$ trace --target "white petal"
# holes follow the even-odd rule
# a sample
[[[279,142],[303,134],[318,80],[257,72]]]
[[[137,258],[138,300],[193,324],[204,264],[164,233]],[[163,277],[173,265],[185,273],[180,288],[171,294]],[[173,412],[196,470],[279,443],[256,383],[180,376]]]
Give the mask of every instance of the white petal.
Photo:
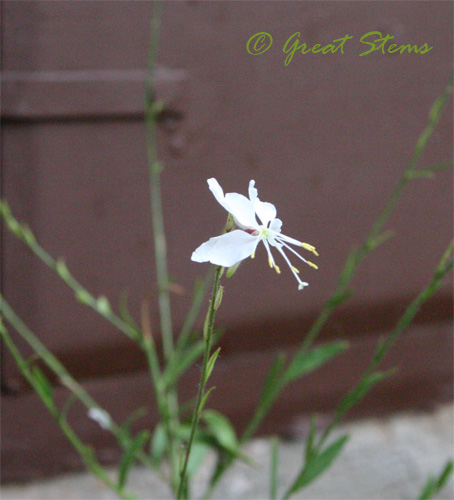
[[[207,180],[207,181],[209,188],[218,202],[222,206],[227,210],[228,210],[226,206],[225,207],[224,193],[222,188],[218,182],[215,178],[211,178]]]
[[[263,225],[267,226],[269,222],[276,218],[277,211],[274,205],[270,203],[261,201],[257,198],[254,205],[255,211],[262,222]]]
[[[196,262],[205,262],[209,261],[213,264],[225,267],[229,267],[246,258],[253,254],[259,241],[259,238],[241,230],[237,230],[212,238],[197,248],[192,254],[191,259]]]
[[[242,195],[237,193],[227,193],[225,196],[222,188],[216,179],[211,178],[207,180],[209,187],[219,204],[233,216],[237,225],[243,229],[250,228],[257,228],[258,226],[255,216],[255,213],[253,203],[249,199]]]
[[[282,220],[276,218],[271,222],[270,227],[270,229],[275,232],[280,233],[282,225]]]
[[[249,198],[253,204],[258,195],[257,189],[255,187],[255,181],[253,180],[251,180],[249,184]]]
[[[227,193],[225,196],[225,203],[229,212],[231,213],[239,227],[246,229],[247,228],[258,228],[257,221],[255,215],[254,204],[249,199],[242,195],[237,193]]]

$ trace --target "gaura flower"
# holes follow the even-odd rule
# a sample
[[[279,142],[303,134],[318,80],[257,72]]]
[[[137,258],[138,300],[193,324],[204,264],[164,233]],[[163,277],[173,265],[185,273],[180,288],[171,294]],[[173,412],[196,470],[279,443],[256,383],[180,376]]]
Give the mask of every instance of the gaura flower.
[[[300,270],[293,266],[284,251],[284,247],[292,252],[301,260],[312,267],[317,268],[315,264],[306,260],[288,244],[299,246],[318,256],[314,246],[307,244],[281,234],[282,221],[276,217],[276,209],[273,204],[259,200],[255,186],[255,181],[251,180],[249,184],[249,199],[239,193],[229,193],[225,194],[216,179],[212,178],[207,180],[209,188],[218,202],[223,207],[231,214],[238,229],[226,233],[216,237],[211,238],[196,249],[193,253],[191,259],[196,262],[206,262],[225,267],[231,267],[248,257],[254,258],[257,246],[261,240],[264,245],[268,255],[269,266],[280,273],[280,269],[276,264],[270,247],[276,248],[290,268],[298,282],[298,290],[302,289],[309,284],[301,281],[298,275]],[[256,215],[260,221],[258,223]]]

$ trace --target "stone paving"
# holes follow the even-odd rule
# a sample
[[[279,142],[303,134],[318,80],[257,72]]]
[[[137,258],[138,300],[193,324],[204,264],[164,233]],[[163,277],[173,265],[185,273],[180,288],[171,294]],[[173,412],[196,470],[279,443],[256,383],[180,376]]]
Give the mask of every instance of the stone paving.
[[[344,425],[340,432],[348,432],[352,435],[343,453],[325,475],[292,498],[311,500],[395,500],[416,499],[429,474],[438,474],[444,465],[454,454],[454,405],[448,404],[431,413],[407,413],[379,419],[369,419]],[[118,498],[90,475],[74,472],[54,479],[28,484],[4,486],[1,491],[1,499],[6,500],[109,500]],[[236,465],[223,480],[213,498],[231,500],[256,500],[268,498],[268,475],[270,443],[268,439],[255,439],[245,448],[245,452],[257,462],[258,469],[242,464]],[[137,467],[131,474],[129,481],[130,489],[136,493],[140,500],[161,500],[171,498],[165,486],[147,470]],[[284,488],[295,475],[302,459],[302,443],[283,441],[280,446],[280,467],[279,476],[281,499]],[[202,491],[214,458],[210,455],[199,475],[193,491],[196,498]],[[436,496],[437,500],[454,500],[454,482],[451,478],[443,492]]]

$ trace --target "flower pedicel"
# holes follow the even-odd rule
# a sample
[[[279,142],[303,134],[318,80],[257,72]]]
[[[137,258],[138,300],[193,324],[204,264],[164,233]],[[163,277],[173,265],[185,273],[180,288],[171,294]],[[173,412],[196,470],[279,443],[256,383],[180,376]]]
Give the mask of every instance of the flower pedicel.
[[[306,260],[293,249],[289,244],[300,246],[318,256],[318,254],[313,246],[281,234],[282,221],[276,217],[276,209],[273,204],[259,200],[255,186],[255,181],[251,180],[249,184],[249,199],[239,193],[229,193],[225,194],[216,179],[212,178],[207,181],[210,189],[218,202],[231,214],[238,229],[210,239],[198,247],[193,253],[191,259],[196,262],[208,262],[225,267],[231,267],[248,257],[254,258],[258,243],[262,241],[268,254],[268,260],[270,267],[280,274],[280,269],[276,264],[270,248],[275,247],[284,258],[298,282],[298,290],[302,289],[309,284],[301,281],[298,275],[300,271],[291,264],[284,251],[284,247],[291,251],[300,259],[312,267],[317,268],[315,264]],[[262,224],[257,222],[257,215]]]

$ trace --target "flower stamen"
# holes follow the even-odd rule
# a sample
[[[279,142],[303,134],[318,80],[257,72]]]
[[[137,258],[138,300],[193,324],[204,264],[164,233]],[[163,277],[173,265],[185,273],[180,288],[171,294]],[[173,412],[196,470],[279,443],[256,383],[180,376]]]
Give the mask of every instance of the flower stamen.
[[[316,250],[315,247],[306,243],[301,243],[301,247],[302,247],[309,251],[313,253],[314,255],[319,256],[319,255]]]

